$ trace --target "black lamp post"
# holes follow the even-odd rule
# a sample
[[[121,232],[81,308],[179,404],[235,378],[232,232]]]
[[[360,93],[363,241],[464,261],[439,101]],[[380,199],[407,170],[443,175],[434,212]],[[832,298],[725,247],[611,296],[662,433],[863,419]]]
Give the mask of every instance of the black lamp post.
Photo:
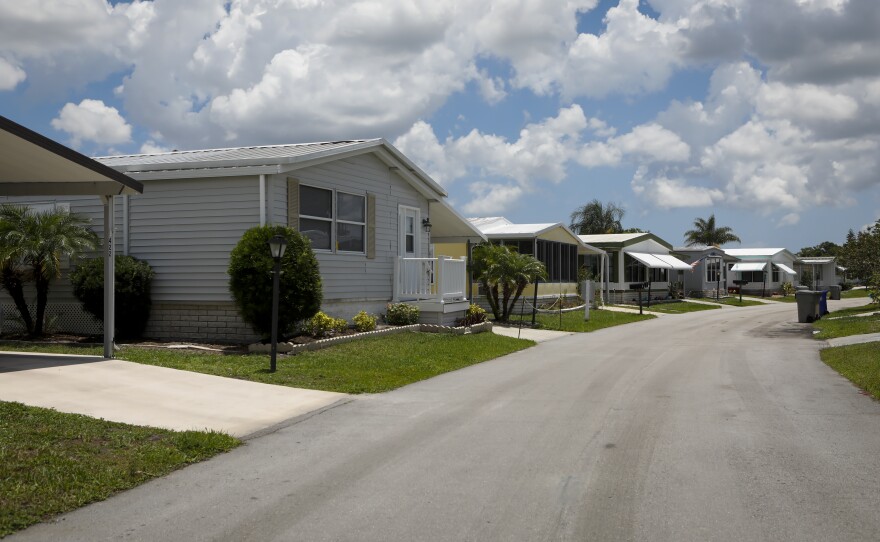
[[[285,252],[287,244],[287,239],[281,235],[274,235],[268,242],[271,254],[274,260],[273,283],[272,314],[271,347],[271,351],[270,372],[276,372],[277,343],[278,327],[279,296],[280,282],[280,267],[281,259]]]

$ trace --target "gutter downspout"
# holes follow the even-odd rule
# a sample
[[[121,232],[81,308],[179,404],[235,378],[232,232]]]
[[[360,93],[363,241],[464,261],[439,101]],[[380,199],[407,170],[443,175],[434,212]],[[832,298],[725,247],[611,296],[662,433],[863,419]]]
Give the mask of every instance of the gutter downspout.
[[[130,254],[129,247],[130,242],[129,219],[129,195],[122,195],[123,213],[123,254],[127,256]]]
[[[265,174],[259,174],[259,193],[260,215],[260,226],[266,226],[266,178]]]

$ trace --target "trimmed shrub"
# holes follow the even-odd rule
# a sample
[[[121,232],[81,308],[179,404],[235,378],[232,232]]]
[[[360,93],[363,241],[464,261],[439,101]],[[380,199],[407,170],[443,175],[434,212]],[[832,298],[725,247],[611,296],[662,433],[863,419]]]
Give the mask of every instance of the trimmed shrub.
[[[386,310],[387,310],[385,318],[386,322],[391,325],[410,325],[419,323],[420,310],[417,306],[404,303],[393,303],[387,305]]]
[[[118,338],[124,339],[136,338],[142,335],[150,315],[151,303],[151,283],[155,273],[148,263],[130,256],[118,255],[115,258],[115,331]],[[104,316],[104,257],[86,260],[79,264],[70,275],[74,295],[82,303],[84,310],[103,322]]]
[[[289,336],[298,323],[315,315],[320,310],[322,299],[322,287],[318,264],[307,238],[289,227],[279,225],[255,227],[247,230],[231,253],[228,271],[230,278],[229,286],[240,315],[253,329],[265,339],[271,337],[271,319],[274,261],[269,251],[268,242],[275,234],[284,236],[288,242],[286,251],[281,260],[281,271],[279,293],[279,337]]]
[[[456,322],[456,326],[465,326],[467,327],[485,322],[487,319],[487,314],[485,310],[476,304],[471,304],[465,313],[464,317]]]
[[[796,290],[793,284],[789,282],[786,282],[782,283],[782,290],[783,296],[787,296],[792,295],[794,294]]]
[[[377,326],[377,319],[375,316],[368,314],[364,311],[361,311],[354,316],[353,321],[356,330],[360,332],[367,332],[375,330]]]
[[[330,333],[344,333],[348,328],[348,324],[346,320],[332,317],[322,312],[319,312],[307,320],[303,327],[306,333],[316,338],[320,338],[324,337]]]

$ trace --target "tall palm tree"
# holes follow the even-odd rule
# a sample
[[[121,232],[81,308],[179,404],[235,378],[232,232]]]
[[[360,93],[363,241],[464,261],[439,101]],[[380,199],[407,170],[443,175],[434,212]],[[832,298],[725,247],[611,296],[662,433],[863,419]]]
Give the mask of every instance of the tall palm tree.
[[[714,213],[707,220],[700,218],[695,219],[694,224],[695,229],[686,231],[685,234],[685,241],[688,246],[700,245],[713,246],[719,247],[730,242],[736,242],[741,243],[741,239],[735,235],[730,227],[723,226],[717,228]]]
[[[29,335],[39,336],[43,334],[46,308],[51,280],[60,276],[62,257],[67,256],[74,257],[80,253],[98,246],[98,236],[88,228],[90,220],[86,217],[57,208],[51,211],[37,212],[26,206],[4,203],[0,208],[0,285],[8,291],[21,315]],[[33,281],[36,292],[36,312],[32,319],[24,293],[24,282]]]
[[[577,234],[596,234],[619,233],[623,231],[621,222],[626,210],[614,203],[603,204],[597,198],[576,209],[570,216],[570,229]]]
[[[471,268],[475,277],[482,285],[494,317],[498,321],[503,322],[508,320],[512,311],[527,285],[537,280],[546,278],[546,267],[531,255],[522,255],[506,246],[484,243],[474,247]]]

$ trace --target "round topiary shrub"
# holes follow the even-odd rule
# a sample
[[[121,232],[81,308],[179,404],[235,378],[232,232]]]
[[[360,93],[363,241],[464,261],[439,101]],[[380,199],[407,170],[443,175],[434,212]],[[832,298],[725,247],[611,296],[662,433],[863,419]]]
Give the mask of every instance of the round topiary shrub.
[[[274,261],[269,251],[268,241],[275,235],[282,235],[288,240],[287,248],[281,260],[279,311],[279,337],[289,335],[298,323],[315,315],[320,310],[322,299],[322,287],[318,263],[307,238],[289,227],[278,225],[251,228],[246,232],[231,253],[228,271],[230,278],[230,290],[243,320],[265,339],[271,337],[271,317]]]
[[[117,255],[115,259],[115,331],[118,338],[127,339],[140,337],[143,333],[150,315],[151,301],[151,283],[155,273],[148,263],[131,256]],[[103,322],[104,314],[104,258],[100,257],[81,262],[70,275],[74,295],[83,305],[84,310]]]

